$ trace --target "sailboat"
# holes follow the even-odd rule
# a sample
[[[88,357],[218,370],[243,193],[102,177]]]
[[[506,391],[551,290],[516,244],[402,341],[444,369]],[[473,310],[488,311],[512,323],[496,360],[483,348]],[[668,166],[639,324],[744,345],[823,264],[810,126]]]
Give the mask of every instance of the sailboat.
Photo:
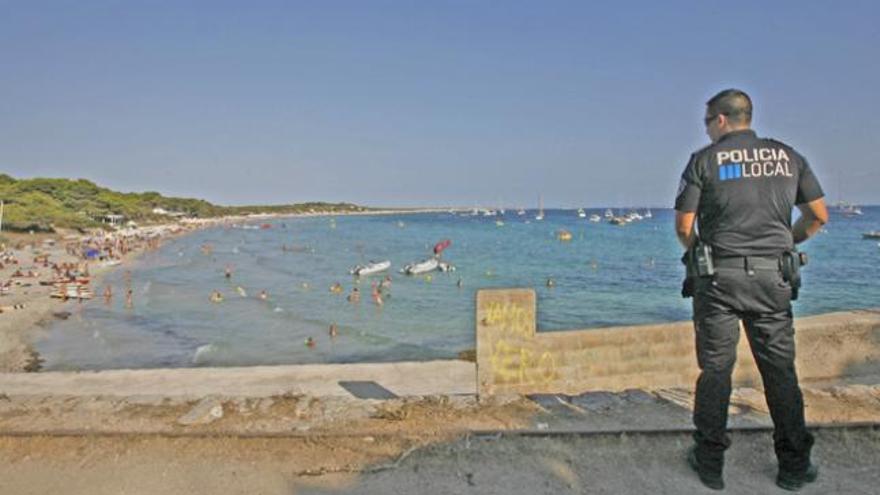
[[[583,208],[579,208],[577,211],[578,217],[581,218],[586,218],[586,213]]]
[[[860,207],[856,205],[851,204],[841,208],[841,213],[845,216],[857,216],[864,215]]]
[[[841,200],[836,203],[837,211],[844,216],[847,217],[862,215],[863,213],[860,207],[842,200]]]
[[[536,221],[540,221],[544,219],[543,198],[542,196],[539,196],[539,211],[535,218]]]
[[[838,211],[845,217],[851,217],[864,215],[860,207],[854,204],[848,202],[841,199],[838,199],[837,204]],[[838,190],[837,192],[838,198],[842,197],[841,190],[841,177],[839,172],[838,174],[838,185],[837,183]]]

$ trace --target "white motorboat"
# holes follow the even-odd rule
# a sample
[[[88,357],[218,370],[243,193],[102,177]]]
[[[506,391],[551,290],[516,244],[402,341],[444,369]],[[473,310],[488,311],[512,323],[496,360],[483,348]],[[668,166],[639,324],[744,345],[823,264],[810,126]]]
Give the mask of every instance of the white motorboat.
[[[350,269],[350,274],[358,276],[367,275],[377,273],[387,270],[391,265],[391,260],[384,260],[386,261],[376,262],[372,261],[364,265],[358,265]]]
[[[844,202],[840,202],[838,205],[839,212],[847,217],[857,216],[864,215],[860,207],[856,205],[852,204],[848,204]]]
[[[401,272],[409,275],[415,275],[429,272],[437,269],[440,263],[435,257],[431,257],[420,262],[416,262],[405,265]]]
[[[443,261],[439,261],[438,264],[438,269],[443,272],[451,272],[456,270],[456,267],[450,263]]]
[[[601,217],[597,214],[592,214],[589,219],[590,223],[591,222],[597,223],[601,221]]]
[[[585,218],[587,217],[586,213],[583,208],[579,208],[577,211],[577,213],[579,218]]]

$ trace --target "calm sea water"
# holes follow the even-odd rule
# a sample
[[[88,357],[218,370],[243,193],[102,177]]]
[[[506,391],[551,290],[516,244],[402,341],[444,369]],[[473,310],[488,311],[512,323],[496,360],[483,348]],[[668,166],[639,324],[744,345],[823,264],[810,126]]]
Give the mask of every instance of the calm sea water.
[[[522,217],[508,210],[503,227],[495,226],[496,217],[455,216],[448,213],[274,220],[270,230],[214,228],[166,242],[159,251],[146,253],[130,268],[135,308],[124,308],[125,271],[117,270],[105,278],[117,295],[109,306],[99,299],[78,305],[71,319],[54,323],[36,345],[51,370],[245,365],[443,359],[474,346],[474,305],[476,289],[496,287],[532,287],[538,291],[538,331],[679,321],[690,319],[690,301],[680,298],[681,254],[672,227],[672,210],[653,210],[654,217],[622,227],[589,222],[570,210],[547,210],[544,222],[533,221],[534,210]],[[804,271],[804,287],[795,307],[797,315],[880,306],[880,248],[877,241],[863,240],[860,233],[880,229],[880,207],[866,207],[863,216],[848,219],[834,213],[827,229],[803,246],[812,259]],[[359,262],[386,259],[393,261],[391,296],[380,309],[370,299],[370,283],[382,277],[363,277],[359,283],[363,296],[359,305],[327,290],[337,281],[348,291],[357,283],[347,270]],[[457,272],[411,277],[396,273],[404,264],[426,258],[437,240],[453,240],[443,257],[457,266]],[[571,242],[560,242],[555,235],[563,227],[573,233]],[[209,294],[216,288],[226,297],[219,305],[209,302]],[[327,331],[332,322],[339,326],[339,336],[331,341]],[[235,265],[234,277],[228,281],[223,274],[226,265]],[[211,256],[199,251],[204,242],[215,246]],[[263,288],[270,294],[266,302],[255,297]],[[303,344],[307,336],[316,339],[313,349]],[[296,245],[296,252],[281,250],[283,245]],[[242,297],[235,287],[244,287],[248,297]],[[555,280],[555,287],[546,287],[547,278]]]

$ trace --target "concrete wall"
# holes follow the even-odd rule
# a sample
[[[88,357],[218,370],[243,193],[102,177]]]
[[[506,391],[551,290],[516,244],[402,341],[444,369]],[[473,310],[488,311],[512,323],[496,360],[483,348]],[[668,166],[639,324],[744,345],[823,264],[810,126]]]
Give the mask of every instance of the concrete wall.
[[[536,295],[532,289],[478,290],[476,328],[478,390],[481,395],[506,392],[578,394],[590,390],[621,390],[631,388],[693,387],[699,372],[696,363],[693,327],[692,322],[600,329],[560,331],[536,333]],[[852,311],[797,319],[795,323],[798,373],[803,383],[839,377],[880,376],[880,311]],[[741,334],[734,378],[737,385],[760,385],[761,381],[744,334]]]

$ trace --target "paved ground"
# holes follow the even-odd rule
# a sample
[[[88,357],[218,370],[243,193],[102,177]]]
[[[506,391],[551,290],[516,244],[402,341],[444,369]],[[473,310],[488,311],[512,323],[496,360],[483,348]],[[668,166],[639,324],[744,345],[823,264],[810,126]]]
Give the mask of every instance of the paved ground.
[[[692,391],[685,389],[587,393],[575,396],[553,395],[477,397],[460,383],[473,383],[473,363],[439,363],[298,367],[294,369],[150,370],[123,372],[0,375],[0,495],[62,493],[71,495],[134,494],[417,494],[670,493],[708,493],[684,464],[683,452],[690,443]],[[880,385],[835,382],[804,390],[808,421],[813,425],[839,424],[817,428],[816,461],[822,465],[822,478],[803,493],[868,494],[880,484]],[[766,406],[759,390],[744,388],[733,391],[730,421],[735,441],[728,458],[726,493],[782,493],[773,483],[775,472]]]
[[[363,475],[347,488],[306,488],[296,492],[306,494],[394,494],[425,493],[535,494],[585,493],[592,494],[661,494],[712,493],[702,486],[684,462],[684,452],[690,441],[689,435],[680,433],[643,434],[536,437],[513,436],[472,438],[426,448],[413,453],[393,468]],[[876,428],[852,430],[824,430],[817,432],[815,459],[821,466],[820,480],[802,491],[808,494],[876,494],[880,481],[880,435]],[[774,485],[776,467],[769,431],[733,433],[733,445],[728,456],[725,476],[728,494],[762,494],[787,493]]]
[[[686,433],[565,435],[548,437],[498,436],[471,436],[406,450],[394,456],[379,456],[367,466],[349,466],[327,472],[305,470],[299,456],[303,451],[319,449],[320,442],[291,439],[191,439],[147,438],[103,439],[98,438],[0,438],[0,493],[21,495],[54,493],[99,495],[106,494],[306,494],[501,494],[664,494],[713,493],[702,486],[683,461],[683,453],[690,441]],[[820,479],[802,491],[807,494],[875,494],[880,482],[880,434],[876,428],[816,431],[815,459],[821,466]],[[765,494],[786,493],[774,486],[775,466],[769,432],[734,432],[725,473],[728,494]],[[348,456],[350,452],[375,448],[378,439],[348,438],[327,455]],[[404,446],[388,444],[379,449],[388,454]]]

